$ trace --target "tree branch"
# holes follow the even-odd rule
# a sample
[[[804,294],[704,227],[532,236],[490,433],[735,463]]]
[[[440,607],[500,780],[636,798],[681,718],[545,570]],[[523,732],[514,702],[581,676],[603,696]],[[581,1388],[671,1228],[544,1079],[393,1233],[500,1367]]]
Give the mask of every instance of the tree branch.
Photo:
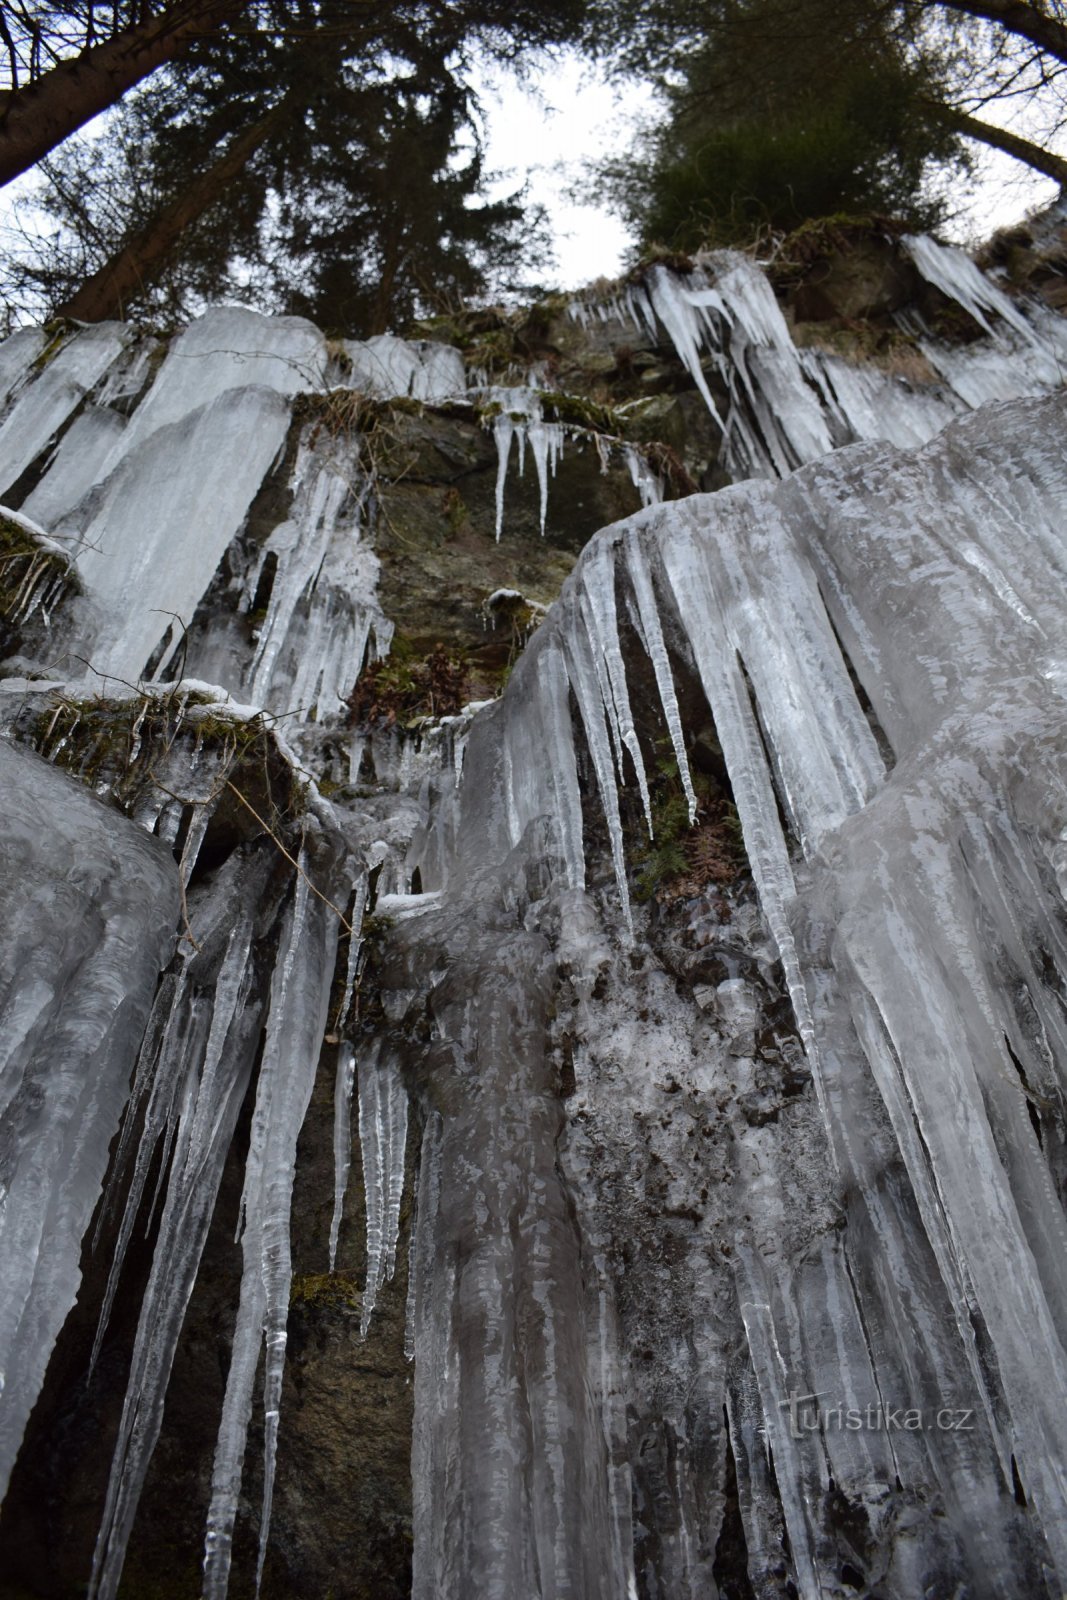
[[[1061,61],[1067,63],[1067,24],[1049,12],[1023,0],[936,0],[937,4],[945,9],[988,21],[1010,33],[1029,40],[1043,51]]]
[[[957,108],[940,106],[931,109],[938,119],[964,136],[1006,153],[1035,170],[1067,187],[1067,160],[1011,131],[983,121]]]
[[[183,233],[220,199],[228,186],[243,170],[255,152],[265,143],[289,109],[292,99],[285,98],[232,141],[220,158],[203,172],[143,230],[88,279],[55,314],[78,321],[95,322],[124,315],[129,301],[157,274]]]
[[[92,118],[117,102],[127,91],[180,52],[197,37],[218,27],[223,21],[245,9],[249,0],[174,0],[156,15],[134,22],[102,44],[92,46],[0,98],[0,187],[20,175]]]

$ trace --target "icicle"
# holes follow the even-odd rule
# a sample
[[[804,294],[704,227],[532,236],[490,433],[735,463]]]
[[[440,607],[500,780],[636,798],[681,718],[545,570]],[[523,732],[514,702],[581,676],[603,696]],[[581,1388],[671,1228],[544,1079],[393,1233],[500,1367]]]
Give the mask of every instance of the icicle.
[[[632,936],[633,929],[627,881],[621,818],[603,695],[598,683],[587,635],[574,628],[566,639],[568,675],[577,699],[596,776],[609,834],[613,864],[626,928]]]
[[[127,1154],[136,1122],[143,1112],[143,1124],[134,1167],[127,1191],[125,1206],[89,1362],[90,1375],[95,1369],[129,1242],[139,1212],[150,1165],[161,1137],[173,1124],[187,1077],[187,1062],[203,1044],[195,1008],[187,1006],[185,998],[186,977],[183,971],[175,981],[162,984],[159,999],[166,1018],[161,1037],[153,1037],[152,1018],[136,1071],[114,1165],[116,1175],[125,1175]],[[104,1208],[94,1237],[94,1247],[99,1247],[101,1228],[108,1213]],[[108,1192],[109,1203],[117,1189],[117,1184]]]
[[[294,905],[288,916],[272,985],[266,1038],[260,1067],[242,1205],[242,1248],[244,1263],[233,1349],[215,1457],[204,1557],[204,1600],[224,1600],[228,1583],[232,1538],[256,1368],[261,1348],[265,1348],[264,1383],[264,1481],[256,1588],[261,1580],[269,1533],[291,1280],[289,1215],[297,1140],[309,1102],[327,1014],[337,932],[336,919],[317,898],[309,898],[306,856],[301,852]]]
[[[711,416],[722,424],[703,373],[700,356],[701,324],[676,277],[661,265],[657,264],[650,269],[646,279],[648,296],[652,307],[670,336],[677,352],[703,399]]]
[[[544,536],[546,523],[549,475],[555,473],[557,460],[562,441],[562,426],[546,423],[538,417],[528,424],[526,433],[534,460],[539,490],[540,534]]]
[[[901,242],[925,279],[966,310],[988,334],[993,335],[995,330],[988,320],[986,313],[996,316],[1030,342],[1034,337],[1033,329],[1012,301],[983,274],[972,259],[958,247],[943,245],[927,235],[911,235],[902,237]]]
[[[631,479],[641,498],[644,507],[661,503],[663,496],[662,486],[656,475],[650,468],[647,460],[644,455],[632,446],[626,445],[624,452],[624,457]]]
[[[653,836],[652,812],[644,763],[631,712],[625,670],[619,642],[615,594],[615,570],[614,551],[603,542],[593,548],[583,571],[583,582],[596,642],[606,664],[610,688],[604,699],[614,723],[617,742],[629,750],[636,774],[649,835]]]
[[[351,1104],[355,1079],[355,1053],[351,1044],[344,1040],[338,1048],[334,1101],[334,1204],[330,1231],[329,1254],[329,1270],[331,1274],[335,1271],[337,1249],[350,1168],[351,1134]]]
[[[503,528],[504,506],[504,494],[512,436],[515,430],[513,422],[507,413],[503,412],[494,419],[494,434],[498,457],[498,464],[495,493],[496,518],[495,525],[496,540],[499,544]]]
[[[225,1162],[250,1072],[257,1039],[245,1011],[252,975],[249,959],[252,933],[251,919],[244,915],[231,932],[215,986],[214,1005],[206,1040],[187,1024],[183,1051],[161,1052],[157,1080],[164,1098],[174,1098],[178,1114],[166,1196],[150,1276],[144,1294],[89,1590],[90,1600],[112,1600],[117,1593],[127,1546],[148,1465],[159,1434],[166,1389],[184,1316],[197,1274]],[[94,1357],[106,1322],[126,1246],[140,1202],[146,1169],[159,1129],[147,1113],[142,1143],[100,1323]],[[182,987],[175,994],[176,1011],[181,1007]]]
[[[363,1168],[366,1211],[367,1266],[361,1318],[361,1337],[366,1337],[380,1287],[393,1276],[403,1186],[408,1106],[408,1094],[391,1060],[380,1061],[377,1051],[370,1051],[360,1060],[358,1068],[359,1131]]]
[[[632,524],[624,534],[624,546],[628,570],[637,604],[644,644],[652,664],[665,717],[687,803],[690,827],[694,823],[698,807],[686,752],[679,708],[658,609],[639,532]]]

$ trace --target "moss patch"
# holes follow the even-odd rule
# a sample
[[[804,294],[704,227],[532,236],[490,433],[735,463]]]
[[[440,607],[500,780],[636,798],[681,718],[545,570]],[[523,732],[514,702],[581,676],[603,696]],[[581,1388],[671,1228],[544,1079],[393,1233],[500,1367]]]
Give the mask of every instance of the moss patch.
[[[654,899],[664,904],[694,897],[710,889],[727,889],[750,872],[736,806],[713,779],[696,769],[691,773],[699,807],[695,821],[690,825],[687,801],[673,750],[661,743],[648,778],[654,835],[650,841],[642,818],[643,839],[633,844],[630,854],[636,869],[636,896],[643,901]]]
[[[277,840],[306,810],[306,789],[273,738],[272,718],[262,715],[241,721],[229,717],[209,697],[177,688],[164,693],[141,693],[125,699],[50,697],[43,708],[30,708],[15,724],[15,734],[51,762],[62,767],[128,815],[176,803],[184,809],[174,848],[179,851],[196,806],[209,808],[210,822],[197,859],[209,866],[216,863],[238,845],[267,833]]]
[[[80,590],[80,583],[66,555],[59,550],[43,544],[27,529],[15,519],[0,514],[0,650],[7,654],[18,645],[26,621],[39,612],[46,619],[59,606]]]
[[[363,731],[383,731],[395,727],[412,730],[433,719],[458,713],[468,698],[468,671],[461,655],[449,652],[440,642],[421,659],[414,657],[404,640],[394,638],[394,648],[389,657],[366,666],[348,700],[350,726]]]

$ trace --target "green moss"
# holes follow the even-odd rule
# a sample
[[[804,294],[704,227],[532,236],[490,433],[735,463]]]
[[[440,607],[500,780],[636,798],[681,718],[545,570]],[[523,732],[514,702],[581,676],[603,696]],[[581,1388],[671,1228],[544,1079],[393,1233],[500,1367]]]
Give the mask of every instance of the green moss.
[[[341,1273],[295,1275],[292,1279],[289,1304],[291,1308],[320,1309],[359,1309],[361,1301],[360,1293],[352,1279]]]
[[[645,249],[635,266],[626,273],[621,282],[626,283],[639,283],[652,265],[662,265],[675,272],[687,274],[694,270],[695,263],[692,257],[672,247],[658,243],[653,243]]]
[[[451,486],[444,492],[443,507],[450,536],[454,539],[469,521],[470,517],[469,510],[458,488]]]
[[[621,414],[589,398],[555,391],[545,391],[539,397],[545,414],[558,421],[593,432],[615,436],[623,436],[625,432],[625,421]]]
[[[15,735],[130,815],[146,804],[174,800],[188,806],[208,803],[212,807],[210,827],[220,848],[268,833],[276,838],[307,810],[307,790],[276,746],[270,718],[262,715],[241,721],[222,715],[208,696],[178,689],[141,694],[126,699],[51,697],[43,709],[30,710],[15,724]],[[199,765],[194,793],[184,794],[182,786],[194,757]],[[211,773],[212,788],[205,793],[206,773]]]
[[[82,590],[80,583],[67,557],[60,551],[41,544],[33,534],[12,518],[0,514],[0,617],[12,627],[33,603],[42,599],[48,609]]]
[[[65,318],[55,318],[44,324],[43,330],[47,336],[47,342],[32,364],[32,370],[36,372],[44,370],[56,357],[77,329],[77,324]]]
[[[662,741],[648,779],[654,835],[650,841],[642,816],[640,839],[631,846],[631,857],[637,868],[635,891],[639,901],[655,899],[665,903],[732,886],[749,871],[737,807],[712,778],[696,770],[691,774],[698,803],[697,818],[690,824],[687,798],[680,778],[678,765],[668,741]]]

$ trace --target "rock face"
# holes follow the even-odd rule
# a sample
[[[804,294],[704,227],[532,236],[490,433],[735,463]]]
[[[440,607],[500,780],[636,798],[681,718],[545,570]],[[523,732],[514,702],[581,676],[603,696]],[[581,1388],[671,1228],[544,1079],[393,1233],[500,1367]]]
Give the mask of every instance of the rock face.
[[[213,311],[167,348],[119,326],[0,346],[5,472],[0,781],[7,805],[0,1152],[3,1281],[28,1286],[21,1323],[0,1321],[0,1436],[17,1456],[0,1523],[0,1596],[281,1596],[695,1600],[700,1596],[1057,1595],[1067,1578],[1064,1196],[1064,870],[1062,325],[1044,303],[1015,300],[955,251],[880,233],[805,240],[771,283],[738,256],[655,268],[602,298],[426,330],[434,339],[329,346],[306,322]]]

